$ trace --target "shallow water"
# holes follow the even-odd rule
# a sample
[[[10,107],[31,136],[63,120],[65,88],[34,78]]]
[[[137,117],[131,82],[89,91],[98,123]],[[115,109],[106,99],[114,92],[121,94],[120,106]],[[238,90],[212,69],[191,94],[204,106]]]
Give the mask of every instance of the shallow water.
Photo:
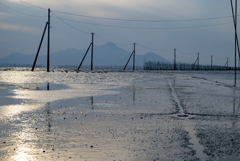
[[[215,72],[202,72],[143,71],[127,72],[112,70],[103,70],[91,72],[87,70],[77,71],[69,69],[54,69],[48,73],[43,69],[37,69],[34,73],[28,68],[11,68],[7,71],[0,67],[0,160],[8,161],[15,160],[115,160],[239,160],[240,146],[240,127],[239,123],[240,95],[239,83],[233,88],[232,72],[225,71]]]

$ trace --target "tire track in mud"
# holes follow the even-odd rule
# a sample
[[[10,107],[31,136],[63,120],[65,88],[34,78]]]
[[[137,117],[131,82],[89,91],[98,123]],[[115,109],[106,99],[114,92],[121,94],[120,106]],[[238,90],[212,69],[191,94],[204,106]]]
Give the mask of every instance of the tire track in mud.
[[[198,139],[195,134],[197,132],[194,129],[193,124],[190,119],[189,120],[188,114],[185,113],[183,108],[178,98],[173,85],[171,81],[169,80],[168,79],[168,83],[172,91],[172,95],[175,102],[176,102],[179,109],[179,113],[172,115],[176,117],[177,117],[182,120],[183,121],[181,121],[185,129],[190,137],[189,141],[192,145],[191,146],[196,152],[196,157],[200,159],[201,160],[207,160],[207,155],[203,153],[204,149],[203,145],[200,144]],[[192,115],[190,118],[193,117]]]

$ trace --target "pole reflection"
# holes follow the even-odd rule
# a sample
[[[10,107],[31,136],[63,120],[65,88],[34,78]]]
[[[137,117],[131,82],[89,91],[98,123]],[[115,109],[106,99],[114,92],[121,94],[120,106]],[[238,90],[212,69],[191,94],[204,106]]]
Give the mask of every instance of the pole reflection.
[[[93,110],[94,108],[94,100],[92,95],[90,99],[91,101],[91,106]]]
[[[51,109],[50,102],[48,102],[45,107],[45,110],[47,115],[46,116],[46,120],[48,127],[48,132],[51,132],[51,127],[52,117],[51,119],[52,115],[51,117],[52,114],[50,112],[50,107]]]
[[[238,120],[240,120],[236,117],[234,117],[235,116],[238,116],[239,115],[240,103],[240,99],[236,94],[236,89],[234,89],[234,93],[233,97],[235,97],[233,99],[233,118],[232,127],[235,128],[237,123],[238,123]]]

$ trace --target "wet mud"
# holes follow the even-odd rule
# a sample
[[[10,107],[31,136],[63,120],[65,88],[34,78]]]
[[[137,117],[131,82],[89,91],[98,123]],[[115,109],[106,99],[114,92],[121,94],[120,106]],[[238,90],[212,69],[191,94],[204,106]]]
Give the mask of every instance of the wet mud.
[[[239,116],[240,101],[239,88],[230,86],[231,82],[227,78],[223,79],[221,73],[214,73],[218,81],[218,85],[207,73],[196,73],[148,72],[141,71],[133,72],[103,71],[93,73],[86,71],[77,72],[73,70],[66,72],[58,70],[48,73],[41,71],[32,73],[26,70],[15,69],[11,71],[1,71],[0,81],[1,99],[9,103],[0,103],[0,160],[8,161],[13,160],[107,160],[148,160],[152,161],[157,160],[239,160],[240,146],[239,137],[240,133]],[[22,74],[16,78],[18,71]]]

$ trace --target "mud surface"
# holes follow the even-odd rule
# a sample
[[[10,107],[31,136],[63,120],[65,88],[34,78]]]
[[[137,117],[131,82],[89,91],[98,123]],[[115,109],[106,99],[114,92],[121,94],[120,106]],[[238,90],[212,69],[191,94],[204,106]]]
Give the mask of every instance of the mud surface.
[[[233,72],[167,72],[155,71],[151,72],[141,71],[132,72],[112,71],[79,71],[64,69],[55,69],[48,73],[40,69],[35,72],[30,72],[28,68],[12,68],[7,71],[0,67],[0,160],[8,161],[55,160],[120,160],[124,161],[135,160],[151,161],[158,160],[239,160],[240,146],[240,90],[239,85],[233,88]]]

